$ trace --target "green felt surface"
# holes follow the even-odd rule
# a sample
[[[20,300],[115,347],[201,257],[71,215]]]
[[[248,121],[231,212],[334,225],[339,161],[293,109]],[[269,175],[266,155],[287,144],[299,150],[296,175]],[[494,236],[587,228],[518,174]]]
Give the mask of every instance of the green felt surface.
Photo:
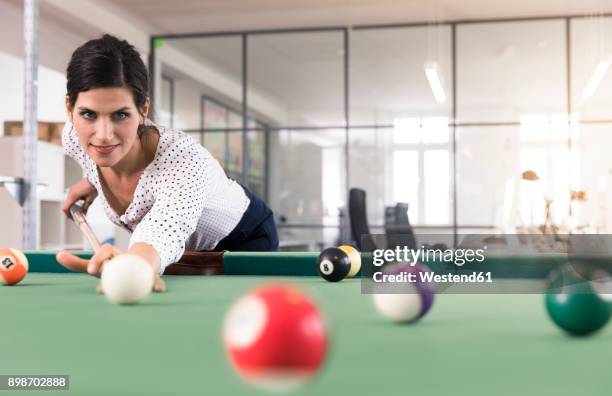
[[[310,291],[329,320],[333,340],[326,366],[316,381],[294,394],[311,395],[556,395],[609,395],[612,391],[612,377],[609,364],[612,354],[612,330],[608,327],[591,337],[582,339],[567,337],[546,316],[543,295],[438,295],[431,313],[416,325],[404,326],[387,323],[376,314],[369,296],[360,294],[360,282],[354,279],[331,285],[315,277],[288,278]],[[113,306],[94,292],[95,279],[82,274],[29,274],[21,285],[0,287],[2,335],[0,339],[0,374],[70,374],[71,390],[62,394],[85,395],[222,395],[265,394],[244,384],[229,366],[221,340],[221,327],[225,312],[238,295],[272,278],[243,276],[193,277],[166,277],[168,293],[153,296],[138,306]],[[21,395],[42,393],[38,392],[12,392]]]

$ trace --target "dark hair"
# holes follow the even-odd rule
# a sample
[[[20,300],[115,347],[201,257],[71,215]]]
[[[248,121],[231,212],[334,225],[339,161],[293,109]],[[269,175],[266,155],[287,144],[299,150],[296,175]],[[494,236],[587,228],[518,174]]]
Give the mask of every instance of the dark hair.
[[[71,107],[74,107],[79,93],[95,88],[116,87],[125,87],[131,89],[138,112],[147,100],[149,89],[149,82],[147,70],[137,50],[125,40],[121,40],[109,34],[106,34],[100,38],[89,41],[74,51],[67,68],[67,93]]]

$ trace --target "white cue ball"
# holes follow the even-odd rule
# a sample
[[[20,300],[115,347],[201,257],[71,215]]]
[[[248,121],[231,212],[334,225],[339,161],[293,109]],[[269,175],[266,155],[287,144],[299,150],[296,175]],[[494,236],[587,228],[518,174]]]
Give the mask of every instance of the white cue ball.
[[[415,289],[412,293],[400,294],[373,294],[373,302],[378,312],[385,318],[400,323],[405,322],[409,322],[419,317],[421,311],[422,305],[421,297]]]
[[[139,302],[149,295],[152,291],[154,276],[154,272],[150,264],[142,257],[132,254],[121,254],[106,262],[103,267],[101,277],[101,283],[104,294],[108,300],[116,304],[134,304]]]

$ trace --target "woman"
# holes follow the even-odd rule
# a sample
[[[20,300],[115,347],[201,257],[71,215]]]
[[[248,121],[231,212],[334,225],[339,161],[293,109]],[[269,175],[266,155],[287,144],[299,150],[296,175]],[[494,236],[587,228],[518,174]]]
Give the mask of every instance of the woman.
[[[85,211],[96,197],[100,196],[106,214],[111,221],[131,232],[128,252],[144,257],[156,272],[162,274],[167,265],[177,261],[185,251],[258,250],[276,250],[279,244],[272,212],[260,199],[226,176],[218,161],[205,149],[185,133],[155,125],[147,118],[150,108],[148,74],[140,56],[133,46],[110,35],[98,39],[89,41],[73,53],[67,69],[67,87],[66,106],[69,119],[62,134],[62,143],[66,151],[84,170],[86,177],[70,188],[62,210],[69,216],[69,206],[82,198]],[[98,275],[105,260],[122,253],[117,247],[106,244],[88,261],[65,252],[58,253],[57,260],[63,265],[73,270]]]

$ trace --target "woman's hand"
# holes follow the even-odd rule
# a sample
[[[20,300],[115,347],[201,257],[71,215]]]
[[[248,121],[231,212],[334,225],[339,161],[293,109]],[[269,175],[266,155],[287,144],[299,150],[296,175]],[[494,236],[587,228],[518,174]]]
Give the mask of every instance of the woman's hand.
[[[56,256],[57,261],[66,268],[76,272],[85,272],[98,277],[101,275],[102,267],[104,262],[111,259],[116,256],[123,253],[121,250],[110,244],[103,244],[90,260],[83,259],[67,252],[59,252]]]
[[[68,189],[68,194],[62,206],[62,210],[69,219],[73,218],[70,213],[70,206],[80,200],[84,200],[83,208],[83,212],[86,214],[88,208],[98,195],[96,188],[85,178],[83,178]]]

